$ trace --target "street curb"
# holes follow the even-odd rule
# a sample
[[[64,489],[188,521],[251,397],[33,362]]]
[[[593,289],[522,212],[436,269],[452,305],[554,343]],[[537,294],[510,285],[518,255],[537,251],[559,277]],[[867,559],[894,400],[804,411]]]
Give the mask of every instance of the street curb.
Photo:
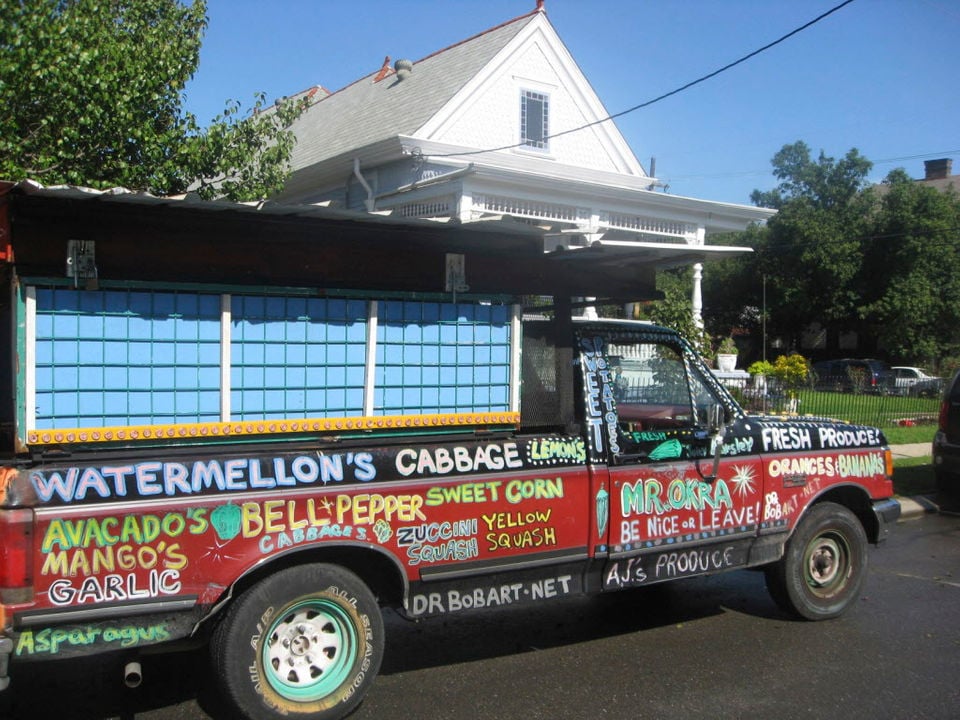
[[[939,512],[939,507],[928,498],[921,496],[910,497],[896,496],[895,498],[901,507],[900,520],[915,518],[930,513],[935,513]]]

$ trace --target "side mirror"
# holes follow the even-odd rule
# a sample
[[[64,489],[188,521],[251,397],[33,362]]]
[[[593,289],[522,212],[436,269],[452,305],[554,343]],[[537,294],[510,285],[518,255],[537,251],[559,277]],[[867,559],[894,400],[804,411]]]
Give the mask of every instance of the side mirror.
[[[721,403],[712,403],[707,408],[707,420],[708,430],[711,435],[719,434],[724,429],[726,422],[726,414],[725,409]]]
[[[713,455],[713,465],[711,473],[703,478],[707,482],[711,483],[715,481],[718,474],[723,442],[726,432],[726,412],[724,406],[720,403],[713,403],[707,407],[707,415],[708,431],[710,438]]]

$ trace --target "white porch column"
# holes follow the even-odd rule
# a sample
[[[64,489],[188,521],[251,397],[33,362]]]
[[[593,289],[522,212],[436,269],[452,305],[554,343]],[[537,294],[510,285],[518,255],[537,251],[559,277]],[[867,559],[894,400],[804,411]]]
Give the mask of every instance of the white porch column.
[[[693,323],[699,330],[703,330],[704,326],[702,315],[702,298],[701,285],[703,265],[697,262],[693,267],[692,311]]]
[[[473,221],[473,194],[464,188],[461,191],[458,198],[458,206],[456,212],[456,216],[461,222],[465,223]]]
[[[703,266],[700,262],[693,265],[692,311],[692,317],[695,327],[702,331],[704,327],[702,316],[703,303],[702,298],[702,282]],[[700,246],[705,245],[705,227],[702,225],[698,225],[695,239],[692,244]]]
[[[593,242],[601,240],[605,233],[593,231],[585,231],[583,235],[585,243],[589,247]],[[595,306],[592,304],[584,307],[582,317],[593,320],[600,318]],[[593,214],[590,221],[594,224],[590,227],[595,231],[597,227],[596,223],[598,215]],[[591,303],[595,301],[597,297],[586,297],[584,300]],[[584,210],[578,208],[578,214]]]

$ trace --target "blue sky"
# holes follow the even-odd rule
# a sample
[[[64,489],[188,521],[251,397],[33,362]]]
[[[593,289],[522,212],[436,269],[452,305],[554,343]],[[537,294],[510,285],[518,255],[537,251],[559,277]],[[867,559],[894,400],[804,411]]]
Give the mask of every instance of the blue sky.
[[[922,177],[924,160],[952,156],[960,174],[960,92],[956,91],[960,66],[960,3],[955,0],[856,0],[816,25],[715,78],[615,121],[641,163],[649,169],[650,157],[656,157],[656,173],[674,195],[748,204],[751,191],[775,186],[770,160],[783,145],[802,139],[816,152],[838,158],[854,147],[875,164],[870,179],[880,181],[891,169],[903,166],[912,177]],[[249,108],[257,90],[272,100],[318,84],[334,91],[379,68],[385,56],[415,60],[534,9],[536,0],[273,0],[209,0],[209,21],[197,74],[188,86],[186,108],[206,124],[233,98]],[[545,0],[548,17],[611,115],[654,98],[715,70],[771,42],[841,3],[835,0]]]

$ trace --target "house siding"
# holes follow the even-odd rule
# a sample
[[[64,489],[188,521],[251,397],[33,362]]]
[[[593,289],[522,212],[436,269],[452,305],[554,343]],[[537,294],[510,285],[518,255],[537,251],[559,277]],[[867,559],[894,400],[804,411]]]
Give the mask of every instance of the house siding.
[[[589,121],[580,109],[539,43],[533,43],[522,51],[509,65],[502,69],[486,91],[471,99],[458,114],[459,119],[429,139],[466,147],[493,148],[520,143],[520,107],[522,90],[546,93],[549,97],[549,133],[554,134],[560,131],[584,125]],[[591,129],[550,139],[548,149],[542,151],[529,148],[517,148],[514,152],[555,160],[559,163],[612,172],[621,171]]]

